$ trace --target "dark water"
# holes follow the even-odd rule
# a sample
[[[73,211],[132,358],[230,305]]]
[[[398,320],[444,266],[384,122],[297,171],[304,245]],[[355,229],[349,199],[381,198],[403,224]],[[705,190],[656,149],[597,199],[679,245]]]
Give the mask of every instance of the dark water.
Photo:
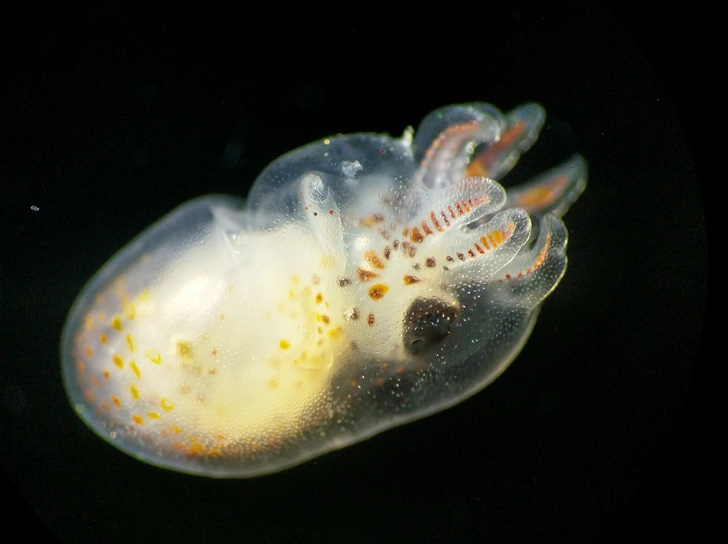
[[[699,85],[691,30],[701,23],[700,16],[652,14],[650,19],[595,8],[446,7],[430,22],[420,17],[394,22],[383,5],[372,6],[375,17],[366,23],[333,7],[333,18],[284,28],[278,16],[123,7],[54,10],[4,24],[21,31],[3,60],[0,105],[0,457],[16,512],[8,511],[6,523],[28,533],[47,530],[65,542],[581,542],[597,538],[658,537],[687,528],[698,538],[706,523],[698,488],[714,474],[703,422],[710,417],[705,354],[700,355],[707,289],[707,245],[700,190],[691,150],[703,145],[698,123],[714,106],[693,102],[689,87]],[[181,202],[205,193],[245,194],[258,172],[280,154],[325,135],[366,131],[398,134],[439,106],[482,99],[506,109],[528,100],[540,101],[551,115],[535,157],[546,168],[576,150],[589,160],[590,177],[586,192],[564,218],[570,233],[569,270],[557,291],[547,300],[531,340],[510,369],[483,392],[452,409],[278,474],[249,480],[213,480],[169,472],[133,460],[94,436],[72,412],[61,386],[58,345],[65,314],[83,283],[134,235]]]

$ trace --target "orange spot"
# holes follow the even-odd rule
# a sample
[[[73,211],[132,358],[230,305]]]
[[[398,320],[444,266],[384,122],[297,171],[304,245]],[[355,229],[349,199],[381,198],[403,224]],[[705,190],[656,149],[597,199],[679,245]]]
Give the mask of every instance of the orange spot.
[[[93,392],[89,389],[85,389],[84,392],[84,394],[88,402],[93,402],[94,400],[94,396]]]
[[[108,340],[107,335],[102,333],[101,335],[100,333],[100,339],[101,343],[106,344]]]
[[[196,443],[190,446],[189,451],[190,454],[199,454],[204,452],[204,448],[205,447],[200,444]]]
[[[320,292],[316,294],[315,299],[316,303],[319,304],[323,301],[323,296]]]
[[[135,416],[132,416],[132,420],[136,423],[140,425],[142,425],[144,422],[143,418],[137,415],[133,415]]]
[[[103,410],[107,411],[110,409],[109,405],[106,401],[102,401],[100,405]]]
[[[374,300],[378,300],[384,297],[387,292],[390,288],[385,284],[376,284],[370,288],[369,293],[370,298]]]
[[[418,283],[422,280],[414,276],[410,275],[405,275],[404,277],[404,281],[405,285],[410,285]]]
[[[89,346],[88,345],[85,349],[85,352],[88,357],[91,357],[93,353],[92,350],[93,349]]]
[[[418,243],[422,242],[424,239],[424,237],[417,227],[415,227],[411,230],[409,238],[413,241],[413,242]]]
[[[385,263],[381,260],[375,251],[370,250],[365,253],[365,260],[374,268],[379,269],[383,269],[386,267]]]
[[[103,374],[103,375],[105,379],[109,379],[110,377],[110,375],[108,371],[104,371]]]
[[[76,364],[78,372],[81,374],[82,374],[85,372],[86,368],[86,366],[84,362],[80,360],[76,360]]]
[[[122,405],[119,399],[115,396],[111,396],[111,399],[113,403],[117,408],[121,408]]]

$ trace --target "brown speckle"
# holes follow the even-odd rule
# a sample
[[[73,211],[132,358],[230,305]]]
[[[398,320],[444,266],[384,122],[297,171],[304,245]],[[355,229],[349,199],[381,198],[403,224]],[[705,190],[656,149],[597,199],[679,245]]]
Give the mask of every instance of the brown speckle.
[[[392,249],[390,246],[385,246],[383,252],[385,259],[389,260],[390,258],[391,253]]]
[[[454,260],[451,256],[447,255],[449,256],[446,256],[446,260],[449,262],[454,262]]]
[[[340,278],[338,281],[338,285],[342,287],[347,286],[351,284],[351,280],[349,278],[343,277],[345,278]]]
[[[465,257],[463,253],[458,252],[456,254],[459,260],[464,261],[465,259]]]
[[[404,281],[405,285],[410,285],[418,283],[422,280],[414,276],[410,275],[405,275],[404,277]]]
[[[183,340],[178,340],[176,346],[177,350],[177,354],[181,357],[186,358],[192,358],[193,354],[192,349],[190,342]]]
[[[406,255],[411,258],[415,256],[417,250],[416,249],[410,242],[406,241],[402,242],[402,247]]]
[[[425,261],[425,266],[428,267],[435,267],[436,265],[436,259],[433,257],[427,257]]]
[[[375,323],[375,315],[372,313],[370,313],[367,318],[367,322],[369,326],[373,326]]]
[[[358,268],[357,270],[357,274],[360,280],[364,282],[369,281],[377,277],[379,277],[379,274],[366,270],[362,268]]]
[[[344,318],[348,320],[358,320],[360,313],[359,315],[359,310],[356,308],[352,308],[344,312]]]

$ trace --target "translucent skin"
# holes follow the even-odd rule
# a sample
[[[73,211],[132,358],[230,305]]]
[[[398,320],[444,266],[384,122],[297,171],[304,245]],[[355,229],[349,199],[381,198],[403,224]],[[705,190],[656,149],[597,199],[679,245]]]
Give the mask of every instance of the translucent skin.
[[[445,107],[427,116],[414,138],[411,129],[401,139],[365,134],[335,137],[307,145],[274,161],[258,178],[246,203],[231,197],[208,196],[186,203],[141,234],[100,270],[79,295],[68,318],[62,339],[62,368],[67,393],[78,414],[98,434],[132,456],[166,468],[209,476],[245,477],[278,471],[453,405],[488,385],[510,364],[528,337],[542,302],[565,272],[567,233],[560,217],[585,188],[587,164],[578,156],[507,194],[492,178],[502,178],[536,139],[545,117],[540,105],[526,104],[505,115],[486,103]]]

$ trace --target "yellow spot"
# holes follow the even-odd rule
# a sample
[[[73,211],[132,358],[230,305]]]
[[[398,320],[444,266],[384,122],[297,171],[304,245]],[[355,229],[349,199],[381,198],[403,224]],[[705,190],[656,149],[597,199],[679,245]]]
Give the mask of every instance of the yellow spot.
[[[285,350],[289,349],[291,344],[287,341],[283,339],[281,341],[280,339],[279,345],[280,349]]]
[[[174,407],[173,403],[168,400],[169,399],[163,398],[162,398],[160,402],[161,406],[162,407],[164,411],[169,411],[173,409]]]
[[[138,390],[133,383],[132,385],[131,383],[130,388],[131,393],[135,400],[139,398],[139,394]]]
[[[93,324],[93,317],[89,314],[88,313],[85,317],[84,322],[85,329],[88,330],[92,328]]]
[[[100,333],[100,340],[102,344],[106,344],[108,340],[107,335],[102,333],[101,335]]]
[[[148,417],[151,419],[157,419],[160,417],[158,413],[154,412],[148,412]]]
[[[329,256],[322,256],[320,260],[320,266],[325,269],[329,268],[334,264],[334,260]]]
[[[132,338],[130,334],[127,334],[126,336],[126,340],[130,350],[133,354],[134,350],[134,344]]]
[[[156,364],[160,364],[161,362],[161,356],[160,352],[156,349],[153,348],[148,350],[145,353],[146,358],[150,360],[152,362]]]
[[[140,302],[148,302],[150,298],[150,294],[149,289],[144,289],[137,297]]]
[[[271,320],[272,318],[272,313],[270,312],[266,312],[263,317],[265,321],[266,320]]]
[[[268,387],[271,389],[277,389],[279,386],[280,385],[278,379],[274,378],[270,378],[268,381]]]
[[[332,329],[328,333],[331,339],[338,339],[342,336],[343,332],[342,328],[341,327],[337,327]]]
[[[112,358],[115,365],[120,369],[122,369],[124,364],[122,359],[119,355],[115,354],[114,354]]]
[[[188,342],[180,339],[177,343],[177,351],[178,355],[184,358],[192,358],[192,345]]]
[[[190,454],[198,454],[203,452],[205,447],[200,444],[196,443],[190,446],[189,451]]]
[[[121,408],[122,405],[119,399],[115,396],[111,396],[111,399],[114,404],[117,408]]]
[[[136,423],[140,425],[142,425],[144,422],[143,418],[137,415],[133,415],[135,416],[132,416],[132,420]]]
[[[136,374],[137,378],[140,378],[140,371],[134,361],[130,361],[130,366],[133,372]]]
[[[173,433],[178,434],[182,433],[181,432],[181,429],[178,427],[174,426],[172,429]]]
[[[97,316],[97,320],[100,322],[102,322],[106,320],[106,314],[103,312],[99,312]]]
[[[130,301],[128,297],[125,297],[122,301],[122,308],[123,314],[126,319],[130,320],[134,319],[136,313],[134,304]]]
[[[295,275],[291,277],[291,280],[292,284],[296,285],[299,283],[300,279],[298,275]]]
[[[294,299],[295,297],[295,292],[293,290],[289,290],[288,293],[288,298],[290,299]]]
[[[85,349],[85,352],[88,357],[91,357],[93,353],[92,350],[93,349],[89,346],[88,345]]]
[[[122,330],[122,326],[120,316],[117,315],[112,319],[111,324],[112,327],[117,330],[120,331]]]
[[[104,371],[103,374],[103,375],[105,379],[109,379],[110,377],[110,375],[108,371]]]

